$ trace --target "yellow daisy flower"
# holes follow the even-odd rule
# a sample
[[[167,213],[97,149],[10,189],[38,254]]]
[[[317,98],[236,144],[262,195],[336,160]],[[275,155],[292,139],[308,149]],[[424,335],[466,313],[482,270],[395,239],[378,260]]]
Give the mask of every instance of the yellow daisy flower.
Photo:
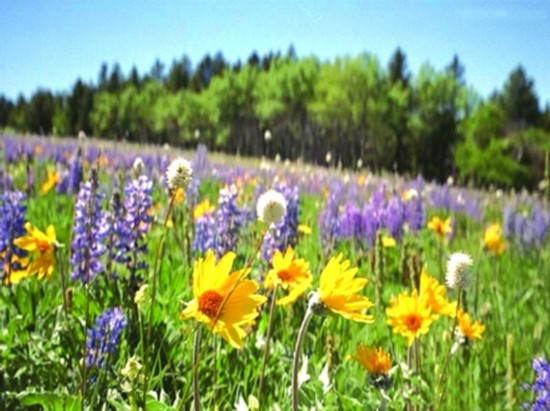
[[[361,343],[356,349],[356,353],[351,358],[358,362],[361,365],[370,373],[379,375],[388,374],[391,368],[391,356],[381,348],[370,348]]]
[[[182,203],[185,199],[185,192],[183,188],[182,187],[178,187],[175,192],[174,195],[174,203]]]
[[[272,268],[268,273],[264,282],[265,288],[269,290],[273,290],[276,284],[284,289],[290,291],[288,295],[276,301],[277,305],[285,305],[295,302],[300,296],[304,294],[311,285],[312,281],[312,276],[309,270],[309,263],[302,259],[295,259],[295,255],[292,247],[288,247],[284,255],[277,249],[272,258]]]
[[[208,199],[206,199],[201,202],[197,204],[194,210],[193,214],[194,220],[197,220],[207,214],[211,214],[214,210],[216,208],[212,205],[211,205]]]
[[[47,193],[61,181],[61,177],[57,171],[51,172],[53,171],[47,171],[47,175],[46,179],[42,184],[40,189],[40,193],[43,195],[47,194]]]
[[[30,253],[37,253],[37,256],[30,263],[27,267],[27,272],[29,276],[37,273],[40,280],[44,277],[50,278],[53,272],[54,266],[54,254],[56,239],[56,233],[53,225],[48,226],[45,233],[41,231],[28,222],[24,225],[28,235],[18,238],[13,241],[14,245]]]
[[[494,255],[498,256],[502,254],[506,248],[506,244],[502,235],[502,231],[500,225],[496,223],[493,223],[488,226],[485,231],[483,237],[483,243],[486,248]]]
[[[453,317],[456,313],[456,308],[457,302],[449,302],[447,299],[447,290],[445,286],[439,283],[436,279],[432,277],[423,269],[421,273],[420,286],[420,297],[425,300],[426,304],[430,307],[433,313]]]
[[[470,340],[480,339],[485,330],[486,326],[477,321],[472,321],[468,313],[466,313],[459,309],[458,316],[458,324],[461,334]]]
[[[445,221],[441,220],[439,216],[434,216],[428,223],[427,227],[433,231],[437,236],[439,240],[444,240],[446,236],[450,235],[452,232],[451,219],[449,216]]]
[[[388,322],[393,328],[393,332],[405,336],[408,341],[408,346],[411,346],[415,338],[427,333],[431,324],[437,316],[432,313],[431,309],[427,304],[425,299],[419,299],[416,290],[413,290],[412,294],[405,293],[401,293],[397,299],[392,299],[391,306],[386,309],[386,313],[388,317]]]
[[[194,263],[193,276],[193,291],[194,299],[189,303],[179,317],[184,320],[192,317],[204,324],[211,330],[219,335],[235,348],[242,348],[243,344],[242,339],[247,335],[243,327],[249,325],[258,315],[257,307],[266,301],[265,297],[254,293],[258,288],[258,284],[251,280],[241,280],[250,270],[241,270],[230,273],[236,254],[228,251],[217,263],[213,252],[209,249],[204,259],[199,259]]]
[[[368,323],[374,322],[373,316],[364,314],[363,311],[374,305],[368,298],[357,293],[363,289],[367,283],[367,279],[363,278],[354,278],[358,270],[356,267],[350,268],[350,261],[346,260],[342,261],[343,255],[341,254],[336,257],[331,258],[322,272],[320,278],[319,295],[319,299],[326,308],[348,319],[361,322]]]
[[[388,235],[384,235],[382,238],[382,246],[385,248],[391,248],[396,246],[396,241],[393,237]]]
[[[19,283],[21,280],[30,276],[26,268],[28,264],[28,257],[20,257],[15,254],[12,254],[11,259],[11,264],[7,262],[4,265],[4,273],[6,273],[3,279],[4,284],[6,285]],[[4,258],[5,253],[0,253],[0,258]],[[14,269],[17,265],[23,268]]]
[[[297,228],[297,231],[301,234],[306,235],[310,235],[312,232],[311,228],[308,226],[304,224],[299,224]]]

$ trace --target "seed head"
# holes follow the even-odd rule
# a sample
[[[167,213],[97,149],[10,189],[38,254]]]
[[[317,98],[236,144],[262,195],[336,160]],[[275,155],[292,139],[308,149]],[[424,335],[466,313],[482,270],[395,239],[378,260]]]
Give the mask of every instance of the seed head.
[[[274,190],[269,190],[261,195],[258,199],[257,204],[257,213],[259,220],[267,224],[277,223],[286,214],[287,202],[283,195],[279,192]]]

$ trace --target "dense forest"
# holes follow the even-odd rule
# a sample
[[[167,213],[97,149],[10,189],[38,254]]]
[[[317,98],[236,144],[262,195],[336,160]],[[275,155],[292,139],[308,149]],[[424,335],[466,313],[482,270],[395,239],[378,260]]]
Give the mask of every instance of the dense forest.
[[[488,98],[483,100],[465,81],[465,68],[456,55],[442,71],[425,63],[416,74],[409,71],[404,51],[397,49],[386,66],[374,55],[366,53],[323,61],[315,57],[298,58],[292,47],[285,53],[252,54],[245,63],[229,64],[221,53],[206,56],[194,67],[186,56],[172,62],[169,68],[157,59],[148,73],[139,73],[135,66],[125,75],[118,64],[101,66],[96,83],[77,80],[70,91],[57,94],[40,88],[28,100],[21,96],[14,102],[0,95],[0,128],[7,133],[32,133],[44,135],[75,136],[81,132],[106,139],[169,144],[188,148],[202,142],[212,149],[240,155],[275,157],[352,168],[364,167],[376,172],[386,170],[441,181],[452,175],[464,183],[505,187],[538,189],[548,170],[548,154],[550,150],[550,107],[541,107],[532,80],[521,66],[512,70],[505,84]]]

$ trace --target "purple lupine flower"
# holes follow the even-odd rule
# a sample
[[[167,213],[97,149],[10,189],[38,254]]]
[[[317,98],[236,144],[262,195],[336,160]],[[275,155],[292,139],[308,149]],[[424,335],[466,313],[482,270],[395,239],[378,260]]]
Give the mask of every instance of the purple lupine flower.
[[[11,264],[14,255],[22,258],[27,252],[13,245],[13,240],[21,236],[25,235],[26,231],[24,227],[26,216],[26,203],[25,205],[26,196],[20,191],[8,191],[0,195],[0,247],[1,265],[0,267],[1,279],[11,271],[21,269],[19,263]]]
[[[152,205],[152,198],[153,182],[146,176],[142,174],[139,178],[128,181],[124,189],[125,195],[123,202],[115,200],[113,205],[112,226],[112,232],[114,239],[114,260],[127,265],[129,269],[132,280],[138,271],[147,268],[146,262],[139,257],[147,252],[147,246],[144,240],[152,221],[152,216],[148,213]]]
[[[207,249],[216,250],[216,224],[212,214],[210,213],[205,213],[204,215],[195,220],[194,237],[192,246],[192,250],[202,255],[206,253]]]
[[[81,150],[79,147],[71,157],[68,167],[69,171],[67,184],[68,190],[72,195],[78,192],[80,187],[80,184],[83,178],[83,168],[81,158]]]
[[[506,238],[514,242],[523,248],[534,247],[540,247],[544,245],[547,239],[550,228],[550,213],[536,205],[533,206],[530,215],[524,211],[522,212],[510,206],[505,208],[503,212],[503,222],[504,234]]]
[[[402,201],[400,197],[394,194],[387,203],[385,207],[385,211],[383,214],[383,225],[388,231],[392,237],[398,241],[401,239],[403,231],[403,227],[405,220],[405,205]]]
[[[321,239],[321,243],[325,251],[329,254],[332,250],[341,236],[341,229],[339,223],[339,207],[342,200],[343,199],[344,187],[340,182],[336,182],[331,185],[330,192],[324,208],[319,214],[318,219],[318,223]]]
[[[101,201],[103,197],[99,192],[97,188],[97,177],[93,175],[90,181],[82,183],[78,195],[75,205],[75,212],[73,228],[73,238],[71,246],[72,250],[71,263],[73,267],[71,277],[72,280],[78,280],[86,284],[93,280],[95,276],[103,271],[103,263],[100,261],[106,249],[103,241],[109,231],[106,213],[101,210]]]
[[[208,151],[206,145],[202,144],[198,144],[195,157],[193,161],[193,169],[195,174],[199,176],[204,176],[206,172],[210,170],[210,165],[208,161],[208,155],[207,157]]]
[[[198,176],[194,175],[186,188],[185,193],[185,200],[186,204],[190,209],[194,209],[194,208],[198,203],[200,195],[199,190],[201,182],[200,178]]]
[[[431,202],[433,207],[438,209],[442,209],[448,211],[450,211],[452,207],[451,206],[452,202],[450,189],[449,185],[439,186],[441,185],[435,185],[432,190],[430,194]]]
[[[545,411],[550,409],[550,365],[544,357],[533,358],[532,364],[532,368],[536,375],[535,378],[535,382],[531,385],[527,384],[526,388],[531,390],[535,396],[534,402],[530,404],[523,404],[523,409],[529,409],[532,411]]]
[[[13,183],[11,179],[4,169],[5,168],[0,168],[0,193],[7,191],[12,189]]]
[[[265,261],[270,262],[276,249],[282,252],[289,246],[295,247],[298,236],[297,230],[299,217],[299,194],[297,186],[277,185],[275,189],[282,194],[287,203],[286,212],[283,218],[276,223],[272,224],[269,230],[264,237],[262,244],[262,256]]]
[[[408,227],[411,232],[416,233],[425,226],[426,222],[426,212],[423,206],[421,195],[417,195],[410,198],[405,204],[405,221]]]
[[[534,206],[531,213],[531,221],[532,231],[534,243],[540,246],[544,245],[550,231],[550,213],[546,210],[539,206]]]
[[[237,204],[238,191],[236,185],[232,185],[221,189],[219,193],[218,206],[215,212],[214,218],[216,222],[217,229],[216,242],[216,254],[218,258],[230,251],[234,251],[236,248],[239,232],[242,223],[241,218],[241,211]]]
[[[9,138],[4,140],[3,150],[6,163],[13,163],[23,158],[23,148],[21,142],[14,139]]]
[[[115,355],[118,349],[121,334],[127,323],[125,315],[119,307],[105,310],[102,314],[97,317],[94,327],[87,330],[86,347],[86,367],[89,369],[93,367],[100,369],[106,367],[109,362],[109,357]]]
[[[361,241],[362,231],[362,213],[356,204],[349,202],[345,204],[343,212],[339,220],[339,224],[341,232],[341,235],[343,238],[350,239],[357,241]]]

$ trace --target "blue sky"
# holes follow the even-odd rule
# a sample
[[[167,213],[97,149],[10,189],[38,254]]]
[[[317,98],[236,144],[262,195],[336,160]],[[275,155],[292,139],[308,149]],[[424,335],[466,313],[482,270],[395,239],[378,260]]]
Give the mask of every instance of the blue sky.
[[[292,43],[299,57],[314,54],[323,59],[331,59],[339,55],[356,55],[363,51],[375,53],[385,66],[391,55],[399,45],[406,54],[409,68],[414,74],[423,62],[429,62],[437,69],[443,69],[456,53],[466,68],[465,79],[484,97],[503,85],[512,69],[521,63],[533,80],[542,106],[550,101],[550,0],[425,1],[406,0],[273,1],[139,1],[107,0],[53,1],[49,0],[19,1],[0,1],[0,93],[14,100],[20,92],[29,97],[38,87],[67,92],[78,78],[96,82],[101,62],[118,63],[126,74],[134,64],[141,73],[148,72],[157,57],[169,67],[174,58],[187,54],[196,65],[205,54],[221,51],[228,61],[246,60],[254,49],[261,55],[273,51],[285,52]]]

